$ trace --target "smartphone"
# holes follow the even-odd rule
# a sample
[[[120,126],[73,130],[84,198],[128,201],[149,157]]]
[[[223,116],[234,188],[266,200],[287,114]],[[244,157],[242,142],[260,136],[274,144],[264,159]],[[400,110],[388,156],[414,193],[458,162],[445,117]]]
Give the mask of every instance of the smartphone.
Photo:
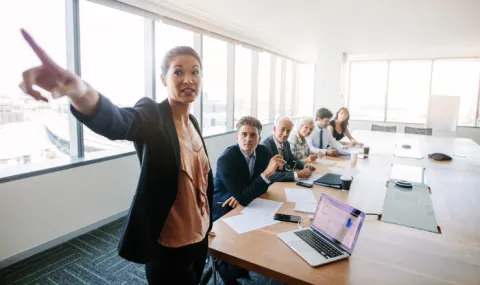
[[[280,221],[290,222],[297,223],[301,220],[301,217],[299,216],[283,214],[277,214],[279,213],[275,214],[274,219]]]
[[[301,181],[298,181],[296,184],[296,185],[304,187],[311,188],[313,187],[313,184],[306,183]]]

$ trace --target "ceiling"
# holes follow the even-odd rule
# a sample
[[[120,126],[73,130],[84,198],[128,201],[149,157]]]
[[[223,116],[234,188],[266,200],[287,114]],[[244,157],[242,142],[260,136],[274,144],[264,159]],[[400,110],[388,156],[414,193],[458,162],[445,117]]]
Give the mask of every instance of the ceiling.
[[[394,50],[448,47],[480,47],[480,0],[295,0],[142,0],[159,7],[162,11],[169,10],[181,15],[191,24],[241,38],[246,41],[298,59],[310,61],[315,59],[316,54],[324,50],[340,51],[352,54],[373,53],[384,53]]]

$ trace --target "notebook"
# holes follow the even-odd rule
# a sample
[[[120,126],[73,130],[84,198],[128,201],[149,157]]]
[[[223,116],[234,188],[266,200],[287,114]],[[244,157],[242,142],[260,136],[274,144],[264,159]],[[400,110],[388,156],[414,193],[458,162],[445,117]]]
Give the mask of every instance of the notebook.
[[[335,188],[339,189],[343,189],[342,188],[341,180],[340,179],[341,175],[339,175],[331,173],[327,173],[318,179],[313,182],[313,183],[317,185]]]

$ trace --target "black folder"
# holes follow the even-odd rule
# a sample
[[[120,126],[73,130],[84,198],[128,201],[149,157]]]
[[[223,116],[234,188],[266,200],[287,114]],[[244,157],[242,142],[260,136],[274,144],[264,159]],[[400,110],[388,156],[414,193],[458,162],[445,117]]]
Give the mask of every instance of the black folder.
[[[322,186],[330,187],[338,189],[342,189],[341,179],[339,178],[342,176],[335,174],[331,173],[327,173],[318,179],[313,182],[314,184]]]

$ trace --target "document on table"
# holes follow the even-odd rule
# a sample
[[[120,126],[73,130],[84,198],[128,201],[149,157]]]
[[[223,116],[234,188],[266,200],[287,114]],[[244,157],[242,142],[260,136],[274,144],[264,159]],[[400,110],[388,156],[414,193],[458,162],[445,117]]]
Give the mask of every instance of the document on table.
[[[273,217],[280,207],[282,206],[283,202],[274,201],[260,198],[257,198],[251,202],[243,209],[241,213],[245,214],[254,215],[261,217],[261,216],[265,217],[265,216],[269,217],[273,219]]]
[[[299,203],[297,202],[295,206],[295,211],[300,212],[302,212],[315,213],[318,203]]]
[[[221,220],[230,226],[233,230],[239,234],[241,234],[258,229],[278,223],[280,222],[273,219],[273,215],[271,216],[264,216],[256,214],[242,214],[224,219]]]
[[[298,179],[301,181],[305,183],[313,184],[314,181],[319,179],[319,178],[323,176],[324,175],[318,174],[312,174],[309,178],[305,179]]]
[[[288,202],[303,203],[315,203],[317,202],[311,190],[295,188],[285,188],[286,197]]]
[[[326,165],[333,165],[337,162],[336,161],[324,159],[325,158],[318,158],[317,161],[318,163]]]
[[[347,151],[351,153],[354,152],[360,153],[364,153],[364,148],[362,147],[350,147],[352,148],[348,148]]]

